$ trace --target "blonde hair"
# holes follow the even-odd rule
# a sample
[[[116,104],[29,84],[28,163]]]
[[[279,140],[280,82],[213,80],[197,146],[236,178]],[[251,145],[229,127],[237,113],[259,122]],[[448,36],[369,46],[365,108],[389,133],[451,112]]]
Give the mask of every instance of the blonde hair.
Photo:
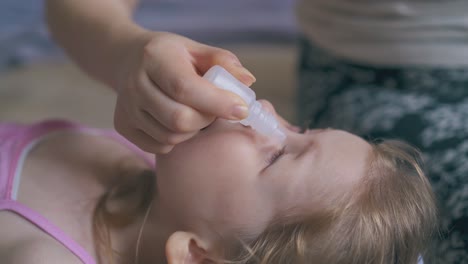
[[[435,198],[430,185],[421,168],[421,157],[418,151],[406,144],[399,141],[390,140],[374,144],[367,175],[349,196],[345,196],[331,208],[318,214],[308,216],[296,221],[277,221],[272,224],[255,239],[239,246],[235,256],[230,256],[231,261],[225,263],[248,264],[326,263],[331,264],[387,264],[416,264],[419,255],[424,253],[437,227],[437,208]],[[95,239],[101,256],[112,259],[113,253],[109,237],[109,226],[117,227],[130,223],[133,216],[143,214],[153,195],[154,189],[148,189],[150,178],[155,176],[144,172],[140,178],[130,177],[132,182],[117,184],[101,198],[96,208],[94,217]],[[112,199],[124,197],[138,190],[140,196],[137,205],[118,212],[111,212],[107,205]],[[114,219],[128,219],[117,224]]]
[[[438,223],[436,200],[429,182],[421,169],[421,155],[417,150],[400,141],[390,140],[374,144],[367,175],[354,191],[350,197],[346,197],[336,206],[317,215],[309,216],[305,220],[290,224],[273,224],[245,249],[242,257],[235,263],[244,264],[256,263],[263,264],[288,263],[367,264],[416,264],[419,255],[424,253],[437,229]]]
[[[105,263],[114,264],[116,257],[124,257],[121,253],[116,251],[112,248],[111,237],[111,229],[121,229],[133,223],[138,220],[150,205],[155,193],[155,177],[153,171],[146,170],[130,169],[122,165],[121,173],[116,176],[116,181],[108,186],[110,186],[98,201],[94,210],[93,219],[93,235],[99,263]]]

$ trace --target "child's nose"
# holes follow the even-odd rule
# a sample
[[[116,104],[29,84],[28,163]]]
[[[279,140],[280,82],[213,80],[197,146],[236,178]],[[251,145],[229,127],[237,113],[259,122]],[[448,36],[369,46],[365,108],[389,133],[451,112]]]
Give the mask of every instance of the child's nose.
[[[275,109],[273,105],[267,100],[262,99],[257,101],[262,105],[263,110],[264,109],[265,109],[276,117],[277,114]]]
[[[285,142],[284,142],[273,136],[269,136],[258,132],[252,129],[252,135],[256,144],[260,147],[263,148],[267,148],[280,149],[284,147]]]

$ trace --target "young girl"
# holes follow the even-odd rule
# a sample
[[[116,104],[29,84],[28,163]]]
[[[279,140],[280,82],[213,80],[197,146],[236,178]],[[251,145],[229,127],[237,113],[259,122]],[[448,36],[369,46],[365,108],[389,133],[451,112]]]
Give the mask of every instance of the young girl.
[[[168,155],[156,155],[156,166],[152,156],[139,150],[112,131],[99,130],[60,120],[46,121],[31,125],[5,124],[0,126],[0,226],[0,259],[5,263],[267,263],[417,263],[419,254],[423,253],[437,222],[435,201],[431,188],[421,169],[417,152],[406,144],[395,141],[385,141],[375,144],[343,131],[328,129],[297,133],[286,129],[287,138],[284,143],[263,136],[240,124],[218,119],[191,139],[177,145]],[[268,103],[262,102],[266,107],[274,111]]]

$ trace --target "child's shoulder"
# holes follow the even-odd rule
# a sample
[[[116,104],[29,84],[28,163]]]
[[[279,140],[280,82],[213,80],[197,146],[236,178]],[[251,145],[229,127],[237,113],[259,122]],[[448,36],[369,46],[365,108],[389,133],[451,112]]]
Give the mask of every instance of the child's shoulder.
[[[6,142],[12,139],[20,139],[26,137],[32,137],[49,132],[54,130],[76,128],[74,129],[84,127],[76,122],[71,121],[62,119],[47,119],[45,120],[37,121],[32,123],[16,122],[0,122],[0,142]]]
[[[50,264],[59,263],[70,264],[81,263],[78,259],[60,244],[49,237],[43,235],[34,230],[36,228],[22,219],[19,222],[17,216],[7,211],[2,211],[0,214],[0,258],[4,264],[25,264],[34,263],[41,264],[45,263]]]
[[[2,263],[7,264],[28,264],[32,263],[39,264],[78,264],[82,263],[81,261],[64,249],[57,245],[55,245],[46,241],[33,241],[24,241],[19,244],[13,246],[13,249],[6,249],[4,254],[0,253],[0,258],[2,259]]]

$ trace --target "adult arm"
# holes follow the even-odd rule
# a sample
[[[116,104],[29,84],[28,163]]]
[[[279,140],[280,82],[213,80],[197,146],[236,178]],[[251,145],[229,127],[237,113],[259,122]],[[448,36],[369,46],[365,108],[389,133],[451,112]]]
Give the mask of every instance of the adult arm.
[[[228,51],[202,44],[181,36],[165,32],[155,32],[144,29],[133,22],[132,17],[135,1],[96,0],[47,0],[46,17],[53,36],[75,62],[88,74],[114,88],[118,94],[114,118],[115,129],[145,151],[164,153],[169,151],[177,144],[190,138],[218,117],[229,119],[240,119],[246,117],[248,111],[243,100],[235,94],[217,88],[199,76],[216,64],[221,65],[247,85],[251,85],[256,79],[243,67],[235,55]]]

